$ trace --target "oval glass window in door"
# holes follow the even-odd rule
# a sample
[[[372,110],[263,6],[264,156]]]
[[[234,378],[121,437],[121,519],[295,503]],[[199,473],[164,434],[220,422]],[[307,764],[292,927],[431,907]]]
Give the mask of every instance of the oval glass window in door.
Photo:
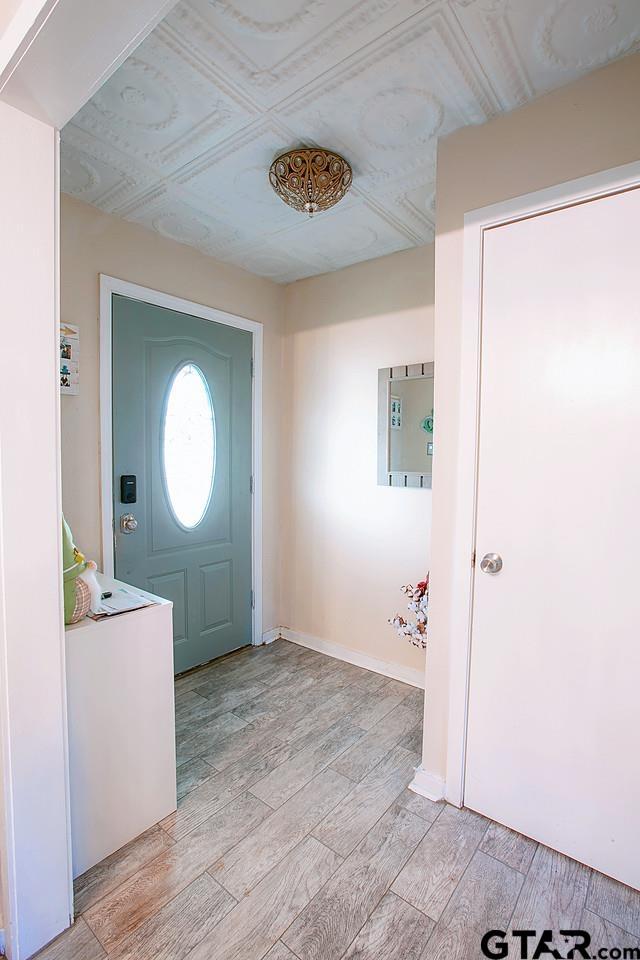
[[[204,374],[196,364],[189,362],[179,367],[170,381],[166,397],[161,439],[164,481],[167,498],[174,517],[180,525],[187,529],[193,529],[201,523],[207,511],[213,490],[215,470],[215,417],[211,395]]]

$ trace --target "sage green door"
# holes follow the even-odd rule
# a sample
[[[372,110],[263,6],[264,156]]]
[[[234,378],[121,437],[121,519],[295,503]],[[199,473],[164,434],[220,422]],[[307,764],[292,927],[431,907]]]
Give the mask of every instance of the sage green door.
[[[252,336],[249,332],[125,297],[113,295],[113,461],[115,577],[173,601],[175,669],[178,673],[251,643],[252,620],[251,544],[252,400]]]

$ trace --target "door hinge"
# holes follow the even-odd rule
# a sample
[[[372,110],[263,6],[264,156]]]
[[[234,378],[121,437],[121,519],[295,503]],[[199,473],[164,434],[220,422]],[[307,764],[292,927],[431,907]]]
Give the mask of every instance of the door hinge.
[[[471,560],[471,566],[474,567],[475,567],[476,561],[476,554],[475,549],[472,553]]]
[[[255,378],[255,365],[253,357],[250,362],[250,372],[251,378]]]
[[[252,474],[249,479],[249,490],[250,494],[254,494],[254,477]]]
[[[250,592],[250,601],[251,609],[255,609],[255,593],[253,589]]]

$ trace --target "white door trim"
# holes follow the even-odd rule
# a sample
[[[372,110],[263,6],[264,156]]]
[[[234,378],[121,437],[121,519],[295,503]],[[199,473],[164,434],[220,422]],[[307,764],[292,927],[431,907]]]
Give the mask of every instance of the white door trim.
[[[112,465],[112,295],[116,294],[247,331],[252,334],[254,374],[252,388],[252,457],[254,484],[252,504],[252,577],[254,596],[254,607],[252,611],[252,643],[262,644],[262,544],[263,508],[262,461],[263,427],[262,423],[263,327],[261,323],[133,283],[101,274],[100,279],[100,446],[102,553],[102,569],[107,576],[114,576],[113,526]]]
[[[481,306],[484,234],[486,230],[525,218],[546,213],[640,185],[640,162],[635,162],[473,211],[465,214],[460,369],[460,410],[458,426],[458,460],[454,523],[452,533],[454,543],[451,600],[449,612],[450,662],[446,795],[448,801],[458,806],[463,805],[471,650],[474,571],[472,563],[475,547],[478,441],[480,409]]]

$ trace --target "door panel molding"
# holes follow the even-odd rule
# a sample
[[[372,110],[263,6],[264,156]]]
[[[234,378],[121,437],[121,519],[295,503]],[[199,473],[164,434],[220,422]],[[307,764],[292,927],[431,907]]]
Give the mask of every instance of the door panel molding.
[[[112,474],[113,452],[112,403],[112,299],[114,294],[199,318],[250,332],[253,340],[252,427],[252,467],[254,482],[252,505],[252,576],[254,596],[254,607],[252,613],[252,644],[262,644],[262,451],[263,437],[262,412],[263,344],[263,328],[262,323],[100,273],[100,451],[102,551],[102,570],[109,576],[113,576],[114,566],[113,521],[113,485]]]
[[[465,773],[471,650],[477,491],[482,314],[481,309],[482,295],[484,235],[487,230],[528,218],[552,212],[640,186],[640,162],[635,162],[472,211],[465,215],[460,375],[461,385],[458,424],[458,464],[455,494],[455,521],[452,533],[454,549],[449,607],[447,613],[450,661],[447,760],[445,797],[456,806],[463,806]]]

